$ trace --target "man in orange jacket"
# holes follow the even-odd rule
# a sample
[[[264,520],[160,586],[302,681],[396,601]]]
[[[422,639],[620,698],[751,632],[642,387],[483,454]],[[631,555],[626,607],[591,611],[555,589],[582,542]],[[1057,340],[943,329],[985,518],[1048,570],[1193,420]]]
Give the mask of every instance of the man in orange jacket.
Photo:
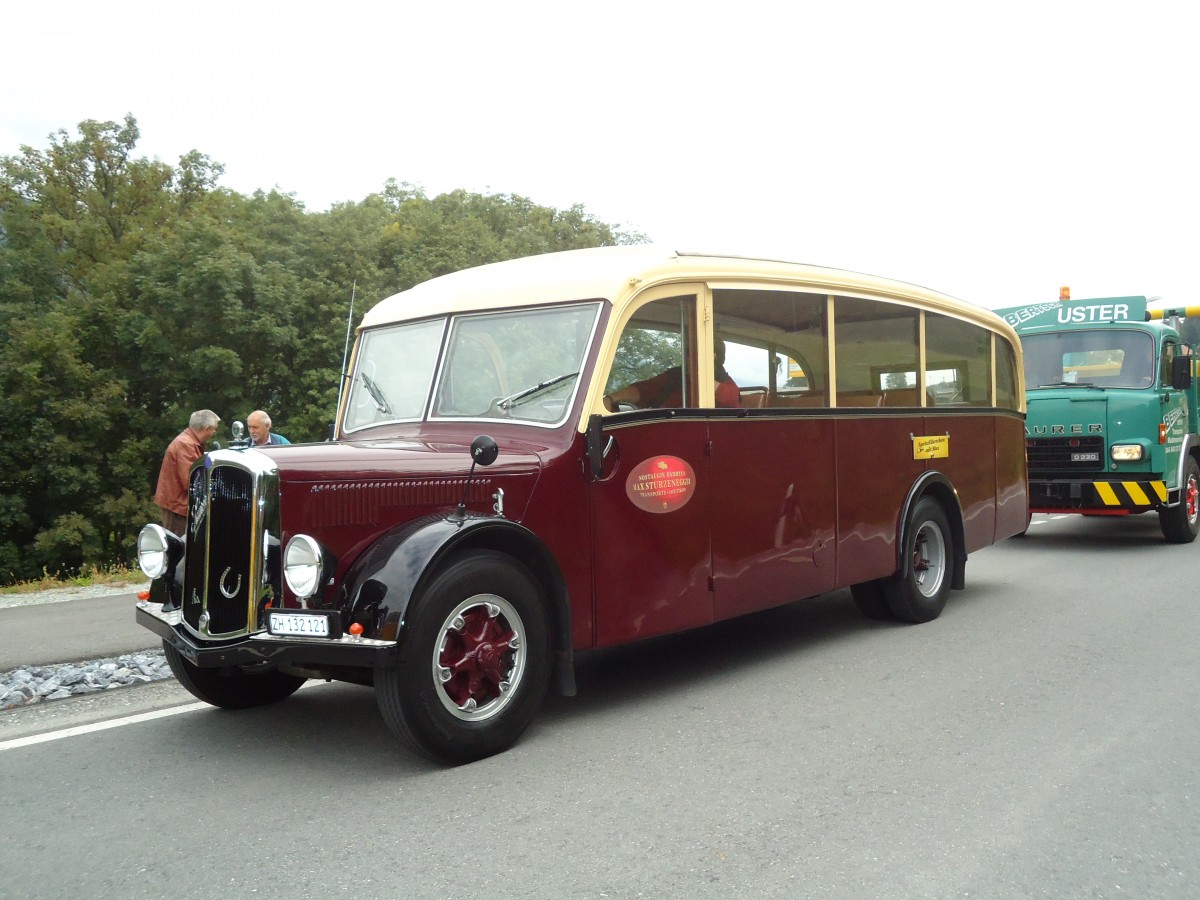
[[[188,427],[175,437],[166,450],[160,470],[154,502],[161,508],[163,528],[181,537],[186,529],[188,506],[189,473],[192,463],[203,455],[207,443],[215,434],[221,418],[214,412],[205,408],[192,413]]]

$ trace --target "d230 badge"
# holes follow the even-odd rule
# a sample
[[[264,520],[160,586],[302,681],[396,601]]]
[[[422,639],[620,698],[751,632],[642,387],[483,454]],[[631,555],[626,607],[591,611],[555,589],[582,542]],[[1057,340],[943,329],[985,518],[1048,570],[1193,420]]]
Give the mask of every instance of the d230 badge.
[[[626,491],[629,498],[638,508],[651,513],[669,513],[680,509],[687,504],[695,493],[696,482],[694,471],[688,462],[677,457],[664,455],[649,458],[633,468],[626,481]]]

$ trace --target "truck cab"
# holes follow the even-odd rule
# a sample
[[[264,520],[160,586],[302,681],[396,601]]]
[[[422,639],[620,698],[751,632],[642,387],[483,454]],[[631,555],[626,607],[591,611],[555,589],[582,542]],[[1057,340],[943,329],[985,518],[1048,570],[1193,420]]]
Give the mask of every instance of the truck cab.
[[[1027,407],[1026,436],[1031,512],[1112,516],[1157,512],[1165,539],[1175,543],[1191,543],[1200,531],[1200,439],[1197,434],[1196,389],[1193,380],[1194,350],[1180,332],[1183,311],[1151,310],[1145,296],[1070,300],[1000,311],[1019,333],[1024,353]]]

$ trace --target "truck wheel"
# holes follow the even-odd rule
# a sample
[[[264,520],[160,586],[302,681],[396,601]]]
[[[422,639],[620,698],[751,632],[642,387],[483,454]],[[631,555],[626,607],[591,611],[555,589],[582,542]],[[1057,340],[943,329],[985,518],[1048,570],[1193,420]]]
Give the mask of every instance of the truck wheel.
[[[244,709],[271,704],[286,699],[298,689],[307,679],[274,671],[251,675],[236,667],[214,668],[199,668],[188,661],[170,644],[164,640],[164,650],[170,669],[180,683],[195,697],[214,706],[231,710]]]
[[[1194,457],[1189,457],[1185,467],[1185,474],[1180,501],[1176,506],[1159,511],[1159,516],[1161,529],[1166,541],[1174,543],[1189,543],[1194,541],[1200,531],[1200,467]]]
[[[945,514],[940,504],[930,497],[923,497],[916,505],[902,537],[907,568],[905,573],[884,580],[883,587],[889,608],[898,619],[912,623],[923,623],[936,618],[944,608],[950,588],[950,575],[953,556],[953,537]]]
[[[544,698],[550,675],[550,638],[543,598],[534,578],[515,560],[497,552],[481,551],[466,555],[441,572],[410,606],[399,665],[378,668],[374,676],[379,710],[390,731],[413,752],[437,763],[459,764],[487,757],[509,748],[526,729]]]
[[[894,615],[889,606],[881,579],[851,585],[850,589],[855,605],[864,616],[876,620],[895,620]]]

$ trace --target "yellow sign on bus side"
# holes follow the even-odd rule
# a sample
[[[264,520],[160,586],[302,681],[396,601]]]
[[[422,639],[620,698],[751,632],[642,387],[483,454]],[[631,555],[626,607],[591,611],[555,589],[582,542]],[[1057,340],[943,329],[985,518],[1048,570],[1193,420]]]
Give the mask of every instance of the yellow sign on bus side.
[[[913,459],[923,459],[949,458],[949,434],[937,436],[913,436]]]

